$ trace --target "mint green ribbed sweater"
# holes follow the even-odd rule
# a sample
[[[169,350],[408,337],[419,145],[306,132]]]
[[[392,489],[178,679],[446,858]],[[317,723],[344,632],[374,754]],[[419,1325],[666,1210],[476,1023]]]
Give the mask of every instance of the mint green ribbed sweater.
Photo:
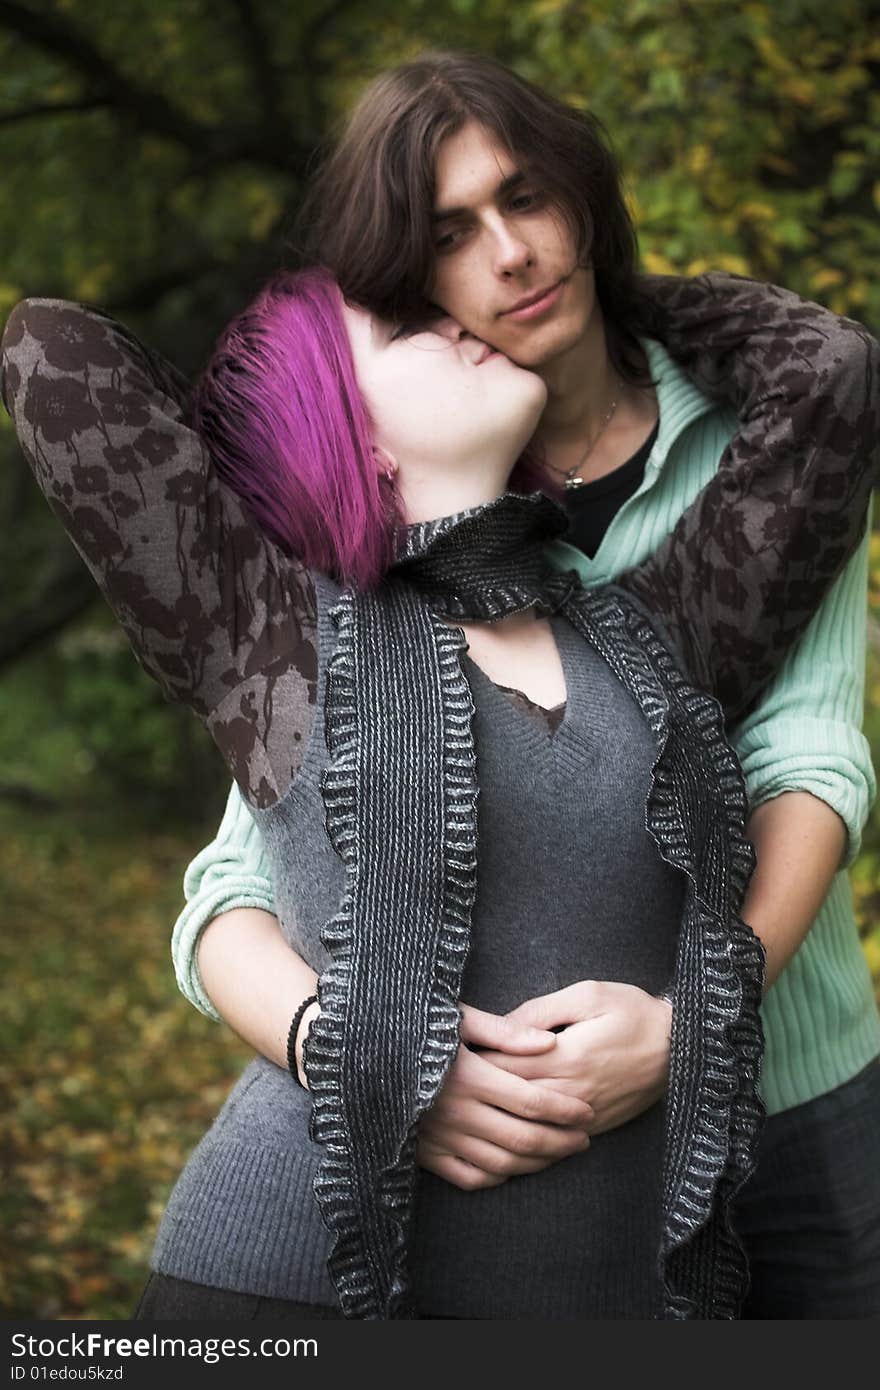
[[[849,837],[845,866],[857,856],[864,822],[877,791],[869,747],[862,733],[864,690],[868,540],[867,535],[756,709],[730,736],[741,759],[752,808],[785,791],[806,790],[830,804],[846,823]],[[798,1105],[848,1080],[880,1051],[880,1024],[869,973],[857,935],[849,881],[845,869],[838,873],[808,937],[763,1002],[766,1047],[761,1090],[769,1114]],[[561,544],[557,549],[562,567],[576,566],[588,585],[605,583],[655,550],[714,471],[737,422],[735,416],[703,396],[656,342],[644,341],[659,400],[660,426],[641,486],[614,517],[594,558]],[[184,994],[205,1013],[217,1017],[198,975],[195,952],[201,930],[215,915],[240,905],[274,910],[270,871],[255,822],[234,785],[217,836],[189,865],[183,882],[187,904],[174,927],[173,954],[178,981]]]

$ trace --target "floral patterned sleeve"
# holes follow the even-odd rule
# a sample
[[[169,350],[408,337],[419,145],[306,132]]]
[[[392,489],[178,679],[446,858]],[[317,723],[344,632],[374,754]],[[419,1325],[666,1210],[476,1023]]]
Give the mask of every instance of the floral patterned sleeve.
[[[804,629],[864,534],[870,491],[880,475],[880,345],[862,326],[780,289],[730,275],[712,274],[690,280],[647,278],[650,329],[704,389],[735,402],[741,425],[720,459],[719,469],[653,556],[616,580],[658,617],[681,652],[693,679],[718,697],[730,723],[744,715]]]
[[[188,704],[207,726],[247,800],[258,806],[272,804],[290,784],[310,724],[316,679],[314,591],[305,569],[270,543],[215,474],[206,450],[187,422],[189,387],[179,372],[101,310],[74,302],[34,298],[21,301],[9,315],[0,345],[0,390],[33,475],[125,630],[139,660],[170,700]]]

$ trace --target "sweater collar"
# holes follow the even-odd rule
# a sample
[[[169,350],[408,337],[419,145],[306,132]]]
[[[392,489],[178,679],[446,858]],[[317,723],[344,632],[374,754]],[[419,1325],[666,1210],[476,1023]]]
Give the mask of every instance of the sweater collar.
[[[509,492],[489,503],[442,518],[404,528],[398,542],[398,557],[392,572],[407,581],[434,610],[455,618],[492,620],[537,604],[550,610],[556,607],[562,590],[558,574],[548,558],[547,542],[560,537],[569,523],[562,506],[539,491],[528,495]]]
[[[660,471],[671,449],[682,432],[698,419],[707,414],[714,408],[715,402],[701,391],[674,360],[663,344],[654,339],[644,338],[639,340],[646,355],[650,375],[656,389],[659,411],[659,428],[657,437],[645,468]]]

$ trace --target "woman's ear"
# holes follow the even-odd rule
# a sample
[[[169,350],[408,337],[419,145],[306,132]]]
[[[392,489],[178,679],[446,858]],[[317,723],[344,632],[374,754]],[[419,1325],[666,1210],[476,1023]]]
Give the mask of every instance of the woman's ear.
[[[385,480],[393,483],[398,472],[398,464],[396,458],[388,451],[382,447],[373,445],[373,456],[379,473]]]

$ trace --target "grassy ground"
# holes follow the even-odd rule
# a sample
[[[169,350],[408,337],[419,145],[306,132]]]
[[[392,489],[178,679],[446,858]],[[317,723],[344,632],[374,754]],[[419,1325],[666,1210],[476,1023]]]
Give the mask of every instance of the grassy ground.
[[[148,1255],[157,1222],[176,1172],[220,1105],[247,1054],[229,1032],[196,1013],[177,992],[170,966],[168,930],[179,908],[181,870],[200,841],[180,833],[145,837],[136,825],[81,813],[74,826],[66,816],[0,812],[0,882],[4,883],[0,963],[4,984],[0,1021],[3,1180],[0,1186],[0,1227],[6,1233],[0,1265],[0,1316],[127,1318],[146,1277]]]

